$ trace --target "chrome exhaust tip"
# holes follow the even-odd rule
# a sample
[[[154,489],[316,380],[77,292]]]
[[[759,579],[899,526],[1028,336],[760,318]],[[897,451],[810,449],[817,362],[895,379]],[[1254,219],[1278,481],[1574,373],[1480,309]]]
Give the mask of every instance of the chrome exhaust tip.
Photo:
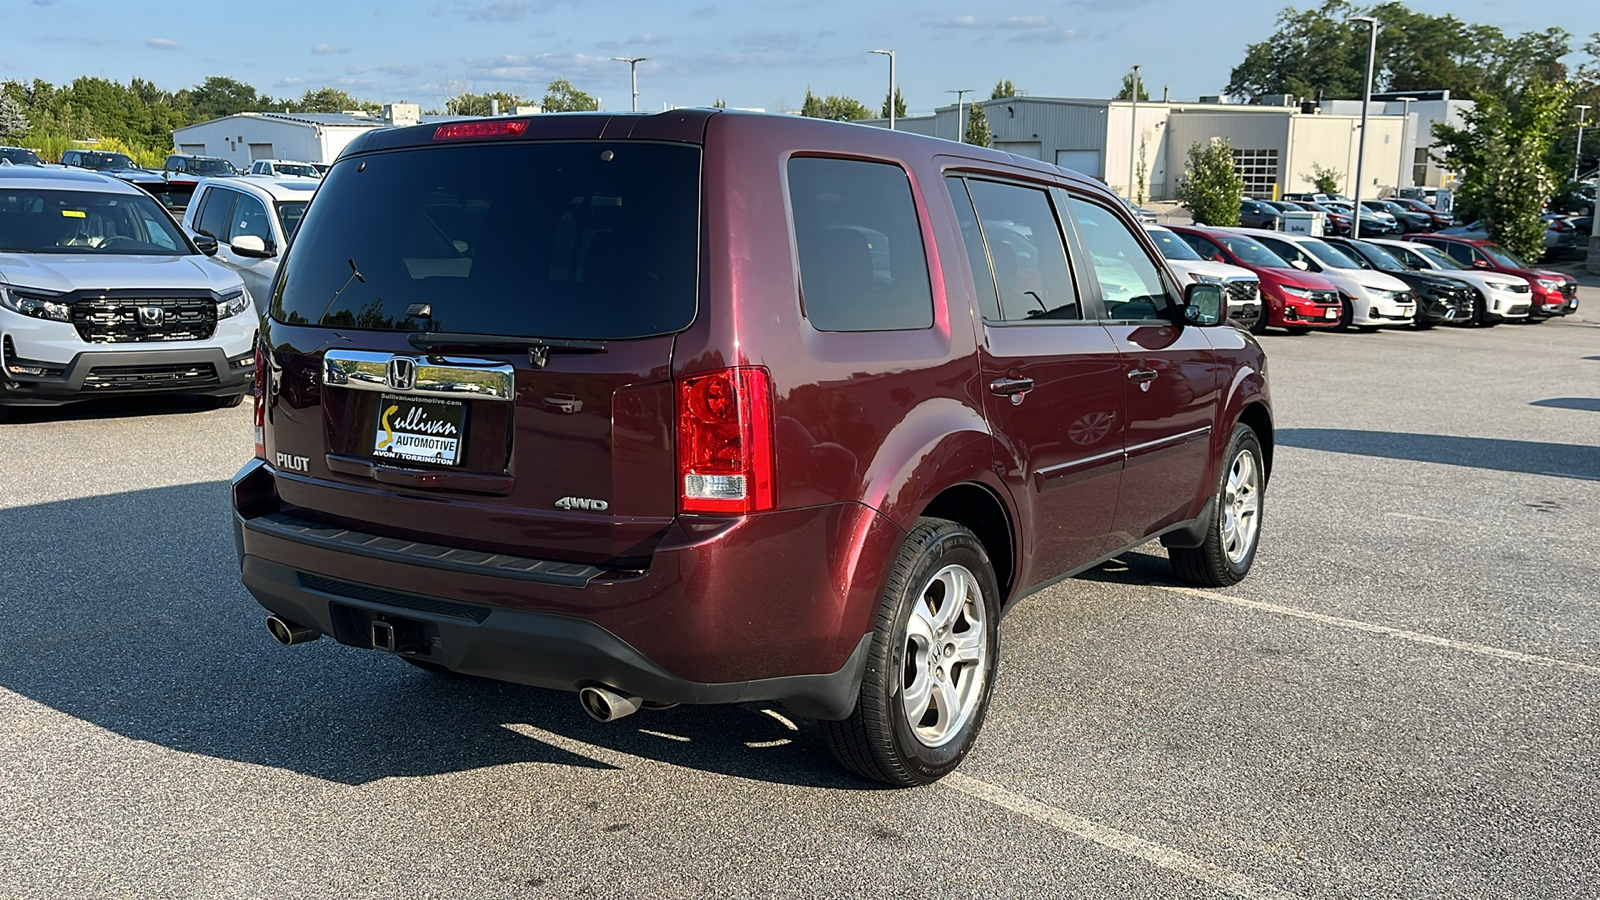
[[[640,697],[624,695],[605,687],[590,686],[580,689],[579,694],[580,703],[586,713],[598,722],[611,722],[636,712],[641,708],[643,701]]]
[[[307,643],[321,637],[320,633],[310,628],[291,622],[276,615],[271,615],[266,618],[266,628],[273,639],[284,646],[291,646],[296,644]]]

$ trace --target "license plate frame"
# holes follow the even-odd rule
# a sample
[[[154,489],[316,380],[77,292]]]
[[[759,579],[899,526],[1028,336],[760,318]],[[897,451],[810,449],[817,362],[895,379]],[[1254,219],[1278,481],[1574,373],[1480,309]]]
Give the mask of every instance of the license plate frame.
[[[468,410],[465,401],[422,396],[382,393],[373,420],[373,428],[367,449],[378,460],[453,468],[461,466],[465,445]]]

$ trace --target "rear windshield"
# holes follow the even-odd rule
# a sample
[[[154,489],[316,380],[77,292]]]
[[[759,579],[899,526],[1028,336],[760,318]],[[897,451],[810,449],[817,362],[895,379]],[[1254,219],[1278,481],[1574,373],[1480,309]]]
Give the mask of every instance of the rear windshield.
[[[335,166],[322,184],[287,257],[270,313],[276,321],[402,331],[431,330],[549,338],[618,339],[673,333],[690,325],[696,313],[701,153],[698,147],[664,144],[583,142],[445,146],[368,156]],[[431,318],[419,319],[411,310],[426,303]]]

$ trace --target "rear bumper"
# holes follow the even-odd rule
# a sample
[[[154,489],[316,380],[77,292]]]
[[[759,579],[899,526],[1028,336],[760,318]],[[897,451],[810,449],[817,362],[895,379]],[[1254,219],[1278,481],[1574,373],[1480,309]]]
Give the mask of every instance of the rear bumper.
[[[273,469],[257,459],[234,477],[234,527],[244,585],[267,610],[353,646],[372,648],[371,623],[375,617],[396,624],[400,652],[470,674],[567,691],[597,684],[659,702],[718,703],[776,699],[801,716],[841,719],[852,710],[883,584],[903,534],[891,521],[862,504],[846,503],[721,520],[681,518],[666,531],[644,571],[573,572],[563,563],[545,573],[529,561],[463,553],[441,561],[424,558],[438,550],[380,537],[295,536],[265,525],[276,509]]]
[[[64,364],[35,361],[20,356],[7,356],[0,374],[0,405],[53,406],[103,397],[167,393],[190,393],[217,396],[230,396],[250,391],[254,369],[254,352],[230,359],[220,347],[190,349],[125,351],[83,351]],[[39,372],[16,372],[14,367],[43,370]]]

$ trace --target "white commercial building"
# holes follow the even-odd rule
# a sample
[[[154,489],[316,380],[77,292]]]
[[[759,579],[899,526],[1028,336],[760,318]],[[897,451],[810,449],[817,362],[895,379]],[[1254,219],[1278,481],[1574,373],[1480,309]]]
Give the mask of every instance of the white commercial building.
[[[392,104],[384,107],[382,116],[362,112],[310,113],[245,112],[177,129],[172,132],[177,153],[225,158],[243,171],[256,159],[279,159],[330,164],[356,136],[375,128],[416,124],[423,119],[416,104]]]
[[[1219,137],[1228,139],[1248,195],[1264,199],[1311,190],[1316,167],[1339,172],[1341,193],[1352,194],[1360,139],[1360,102],[1351,113],[1344,104],[1302,107],[1283,97],[1278,105],[1249,105],[1214,102],[1141,102],[1136,105],[1122,101],[1027,96],[981,101],[994,149],[1049,162],[1098,178],[1125,196],[1138,195],[1139,172],[1143,170],[1144,196],[1157,201],[1173,199],[1191,147]],[[1434,164],[1401,167],[1428,148],[1416,135],[1430,132],[1432,120],[1458,122],[1461,102],[1444,99],[1436,112],[1427,101],[1374,103],[1367,130],[1362,196],[1374,197],[1419,176],[1434,187],[1447,175]],[[953,140],[964,130],[954,105],[937,109],[933,115],[899,119],[898,129]],[[863,123],[887,128],[887,120],[872,119]],[[1400,115],[1408,104],[1409,119]]]

